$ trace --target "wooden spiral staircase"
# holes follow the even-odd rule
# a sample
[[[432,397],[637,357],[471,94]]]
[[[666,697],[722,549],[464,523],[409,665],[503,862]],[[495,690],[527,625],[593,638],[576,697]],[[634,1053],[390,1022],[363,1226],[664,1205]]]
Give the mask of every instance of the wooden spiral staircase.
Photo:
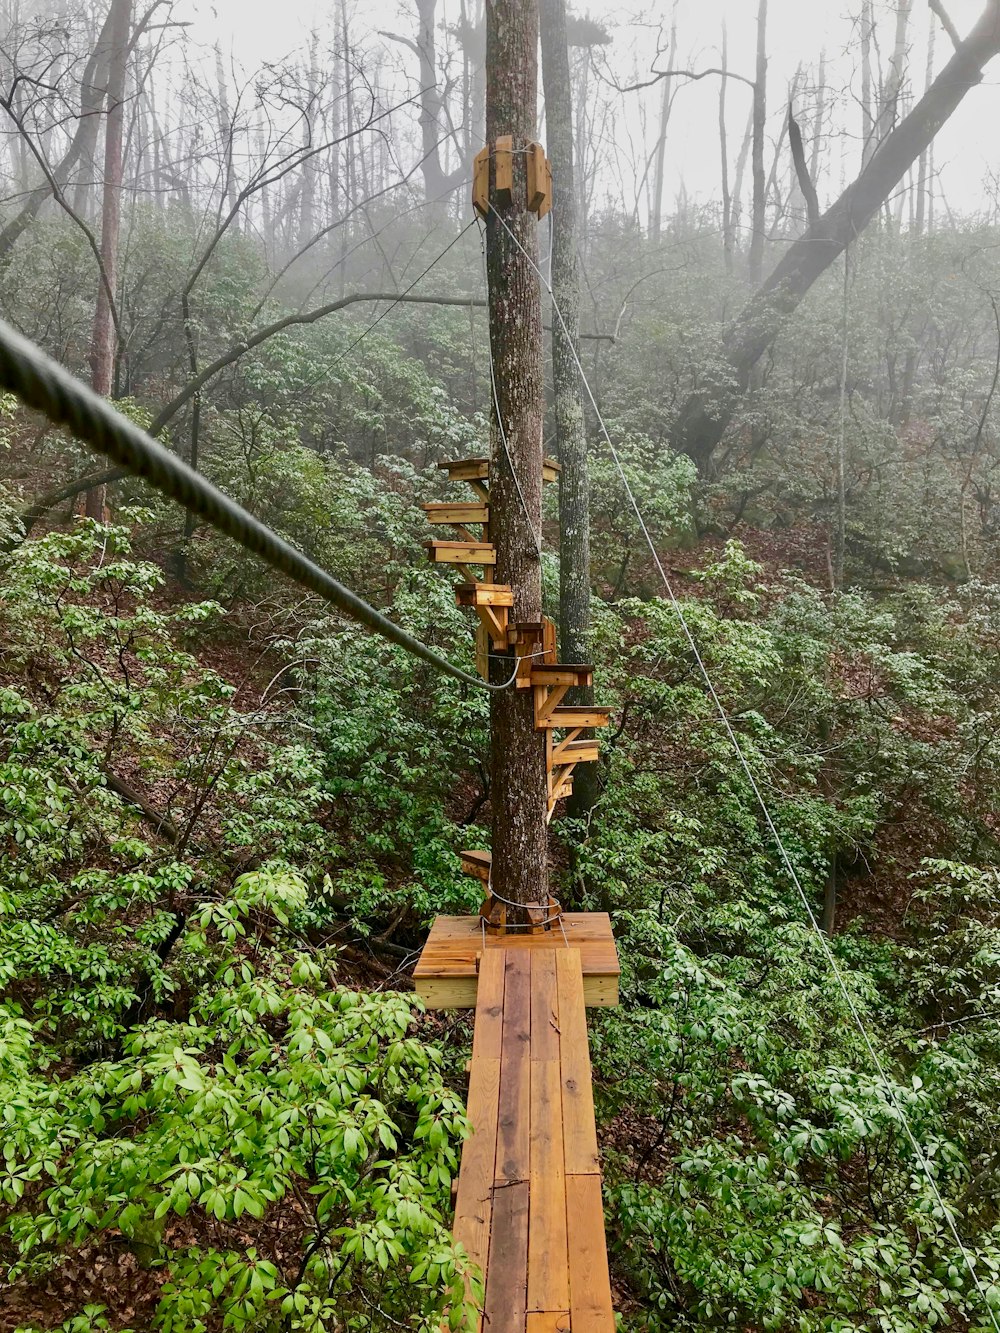
[[[452,527],[457,539],[428,541],[425,545],[432,562],[456,566],[465,580],[456,586],[456,605],[473,608],[478,616],[476,661],[479,674],[488,680],[490,650],[506,654],[513,650],[517,667],[516,688],[533,690],[535,729],[544,732],[548,818],[552,817],[558,802],[573,793],[573,773],[578,764],[596,762],[600,746],[592,731],[609,725],[609,708],[567,705],[563,701],[572,688],[592,686],[593,672],[591,665],[559,663],[557,659],[555,624],[545,616],[540,623],[513,622],[513,588],[486,580],[497,559],[489,538],[489,459],[477,458],[439,463],[451,481],[468,483],[476,499],[466,502],[438,502],[422,505],[430,524]],[[491,857],[488,851],[462,852],[463,869],[489,885]],[[543,481],[556,481],[560,465],[548,458],[543,463]],[[503,904],[488,908],[490,921],[502,925],[506,916]],[[535,929],[543,929],[546,913],[536,913]],[[472,567],[484,571],[481,578]]]
[[[479,1333],[614,1333],[615,1322],[604,1231],[600,1173],[585,1008],[618,1003],[619,965],[609,917],[604,913],[564,913],[552,897],[546,906],[526,908],[528,921],[509,926],[506,905],[491,892],[492,856],[486,849],[461,852],[462,870],[481,881],[488,891],[478,916],[437,916],[414,972],[416,990],[430,1008],[476,1007],[473,1049],[469,1067],[468,1114],[474,1131],[465,1144],[455,1194],[454,1235],[483,1276]],[[593,733],[609,723],[609,709],[565,703],[571,689],[592,685],[592,667],[558,662],[554,623],[516,623],[513,588],[488,581],[497,557],[490,540],[489,460],[477,458],[439,464],[450,480],[469,483],[473,499],[423,505],[430,523],[452,529],[452,539],[427,542],[430,559],[461,571],[455,601],[477,615],[477,669],[488,680],[490,651],[514,658],[515,688],[533,691],[533,727],[544,736],[548,818],[571,791],[575,766],[596,761],[600,747]],[[556,481],[559,465],[545,459],[542,478]]]

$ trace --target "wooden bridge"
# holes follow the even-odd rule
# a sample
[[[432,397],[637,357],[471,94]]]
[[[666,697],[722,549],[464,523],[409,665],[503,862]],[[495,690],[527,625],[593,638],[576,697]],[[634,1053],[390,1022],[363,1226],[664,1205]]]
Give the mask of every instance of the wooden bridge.
[[[417,991],[431,1008],[476,1007],[468,1102],[472,1131],[464,1146],[457,1189],[454,1234],[485,1277],[485,1292],[479,1327],[487,1333],[614,1333],[615,1326],[607,1257],[585,1006],[618,1004],[619,965],[607,914],[563,913],[555,899],[525,906],[526,921],[508,924],[506,902],[493,894],[490,851],[462,851],[462,869],[482,882],[487,894],[478,916],[437,918],[413,975]],[[429,523],[454,528],[457,540],[430,540],[426,546],[432,562],[457,567],[465,581],[456,587],[456,602],[477,614],[477,668],[486,680],[491,649],[515,660],[514,688],[533,691],[532,721],[545,755],[547,819],[572,791],[575,766],[597,761],[600,745],[592,733],[609,725],[610,709],[566,702],[567,695],[593,685],[591,665],[559,663],[553,621],[515,622],[513,587],[487,579],[497,560],[490,538],[490,461],[476,458],[440,463],[450,481],[469,484],[475,498],[423,505]],[[542,463],[542,481],[556,480],[559,464],[547,459]]]
[[[480,1328],[498,1333],[612,1333],[615,1327],[607,1259],[586,1018],[585,969],[595,990],[593,1004],[616,1003],[618,966],[608,918],[600,914],[570,914],[565,935],[559,928],[536,934],[483,935],[476,918],[439,918],[415,972],[416,989],[432,1007],[476,1007],[468,1102],[473,1132],[463,1147],[453,1233],[485,1275],[485,1295]]]

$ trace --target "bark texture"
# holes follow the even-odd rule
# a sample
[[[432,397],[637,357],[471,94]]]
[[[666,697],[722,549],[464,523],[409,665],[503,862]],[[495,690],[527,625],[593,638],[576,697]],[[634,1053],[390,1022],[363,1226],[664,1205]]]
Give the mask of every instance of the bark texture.
[[[491,209],[487,222],[487,252],[489,319],[500,413],[525,505],[521,503],[494,414],[491,443],[490,536],[496,550],[495,582],[512,585],[514,594],[513,620],[540,623],[542,606],[541,569],[535,539],[541,524],[543,389],[541,354],[541,309],[539,284],[529,263]],[[546,778],[543,733],[534,729],[532,691],[511,689],[491,696],[493,885],[500,897],[523,905],[547,900]],[[487,57],[486,134],[491,145],[499,135],[511,134],[517,151],[536,136],[538,16],[535,0],[487,0]],[[526,158],[515,151],[511,201],[493,204],[530,256],[537,253],[536,221],[526,208]],[[509,677],[512,662],[493,660],[497,679]],[[491,199],[495,196],[491,171]]]
[[[671,434],[675,448],[693,458],[701,475],[711,475],[713,455],[732,417],[738,398],[748,388],[754,367],[813,284],[865,228],[913,163],[928,149],[934,137],[970,89],[981,81],[984,66],[1000,51],[1000,0],[991,0],[967,38],[939,73],[915,107],[879,144],[856,179],[804,235],[796,240],[724,336],[724,353],[730,369],[716,388],[690,396],[680,414]]]
[[[579,334],[580,280],[577,253],[571,86],[565,0],[540,0],[542,69],[546,114],[546,146],[553,173],[552,245],[551,280],[555,302],[562,314],[568,337],[554,311],[552,319],[553,400],[557,454],[562,468],[559,484],[560,539],[560,649],[563,662],[590,662],[591,596],[590,573],[590,490],[583,394],[575,358]],[[587,763],[576,768],[569,812],[576,818],[585,817],[596,799],[596,766]],[[592,703],[593,689],[578,689],[574,703]]]

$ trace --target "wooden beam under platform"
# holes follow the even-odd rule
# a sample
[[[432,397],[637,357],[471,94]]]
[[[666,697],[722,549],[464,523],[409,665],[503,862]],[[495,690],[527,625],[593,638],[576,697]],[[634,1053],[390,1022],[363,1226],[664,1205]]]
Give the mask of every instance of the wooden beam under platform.
[[[497,949],[534,951],[571,948],[579,952],[582,969],[585,1001],[591,1007],[617,1006],[620,968],[609,915],[605,913],[567,913],[562,914],[561,924],[537,935],[515,930],[502,935],[484,932],[479,916],[440,916],[435,919],[413,974],[416,991],[430,1009],[475,1007],[478,984],[477,966],[482,954]]]

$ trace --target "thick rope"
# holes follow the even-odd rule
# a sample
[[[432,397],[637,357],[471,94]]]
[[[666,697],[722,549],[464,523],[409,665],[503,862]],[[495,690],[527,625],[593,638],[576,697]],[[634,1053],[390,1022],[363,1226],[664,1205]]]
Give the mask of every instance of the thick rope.
[[[5,322],[0,319],[0,386],[100,453],[145,480],[166,497],[177,502],[304,587],[320,596],[347,616],[444,673],[475,688],[498,692],[513,685],[517,668],[508,681],[494,686],[468,673],[404,630],[331,576],[156,441]]]

